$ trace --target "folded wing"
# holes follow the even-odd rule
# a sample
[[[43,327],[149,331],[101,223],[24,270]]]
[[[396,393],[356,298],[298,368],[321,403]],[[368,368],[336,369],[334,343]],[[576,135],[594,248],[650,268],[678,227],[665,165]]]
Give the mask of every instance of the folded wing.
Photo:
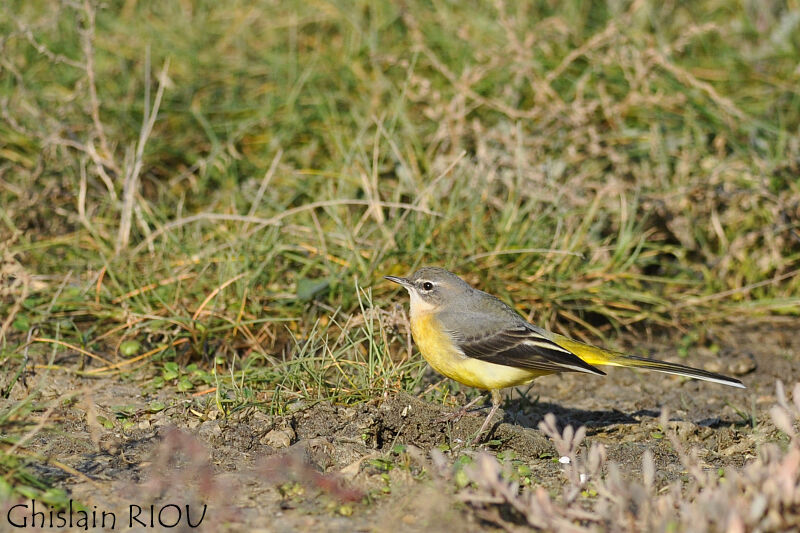
[[[585,362],[576,355],[528,327],[520,325],[476,338],[468,338],[456,339],[456,343],[466,356],[484,361],[507,366],[549,372],[558,372],[573,371],[604,375],[604,372]]]

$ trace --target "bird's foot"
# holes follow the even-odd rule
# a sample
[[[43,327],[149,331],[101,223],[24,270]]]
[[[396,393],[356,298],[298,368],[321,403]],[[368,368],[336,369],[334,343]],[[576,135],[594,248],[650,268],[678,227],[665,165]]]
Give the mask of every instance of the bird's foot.
[[[472,441],[472,446],[477,446],[481,441],[485,431],[489,425],[491,421],[498,409],[499,404],[493,404],[492,408],[487,416],[478,432]]]
[[[459,409],[449,414],[443,416],[435,420],[436,423],[452,422],[456,422],[462,418],[475,404],[483,398],[483,396],[478,396]]]

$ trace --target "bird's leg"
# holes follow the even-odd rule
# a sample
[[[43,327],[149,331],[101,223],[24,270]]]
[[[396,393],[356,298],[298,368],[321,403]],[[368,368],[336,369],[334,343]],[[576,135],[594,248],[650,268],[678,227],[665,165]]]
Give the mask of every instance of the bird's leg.
[[[435,421],[439,423],[443,422],[457,421],[465,415],[469,409],[475,405],[479,401],[485,396],[479,394],[478,396],[456,411],[447,415],[443,416]]]
[[[476,445],[479,443],[484,432],[488,426],[491,420],[497,411],[502,401],[502,397],[499,390],[491,390],[492,407],[489,413],[483,423],[478,433],[471,444]]]

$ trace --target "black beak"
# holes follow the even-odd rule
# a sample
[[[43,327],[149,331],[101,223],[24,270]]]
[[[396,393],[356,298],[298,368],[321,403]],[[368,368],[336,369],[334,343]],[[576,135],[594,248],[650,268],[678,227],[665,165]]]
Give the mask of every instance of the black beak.
[[[399,277],[393,276],[384,276],[384,278],[388,280],[401,285],[407,288],[411,287],[411,282],[406,278]]]

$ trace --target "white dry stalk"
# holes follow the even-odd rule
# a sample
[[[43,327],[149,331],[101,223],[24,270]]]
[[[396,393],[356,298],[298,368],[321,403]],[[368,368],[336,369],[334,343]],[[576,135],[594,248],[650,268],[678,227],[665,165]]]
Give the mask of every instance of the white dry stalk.
[[[168,82],[169,59],[166,60],[159,75],[159,82],[156,94],[152,104],[152,111],[150,107],[149,90],[150,85],[149,74],[150,68],[149,51],[148,47],[145,64],[145,106],[139,138],[136,144],[132,164],[126,164],[123,186],[122,205],[118,235],[115,249],[117,253],[126,248],[129,244],[135,198],[138,190],[138,182],[143,163],[144,148],[152,132],[158,113],[163,95]]]

